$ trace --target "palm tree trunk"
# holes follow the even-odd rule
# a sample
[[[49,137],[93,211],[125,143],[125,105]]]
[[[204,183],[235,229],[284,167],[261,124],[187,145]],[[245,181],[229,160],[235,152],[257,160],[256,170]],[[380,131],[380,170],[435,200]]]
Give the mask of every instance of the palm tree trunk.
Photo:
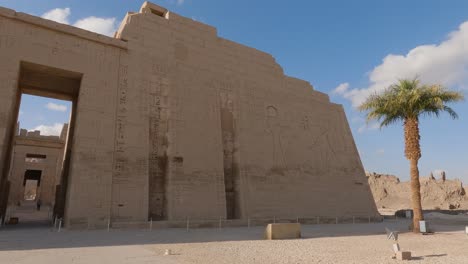
[[[422,206],[421,201],[420,186],[418,164],[418,160],[421,158],[420,140],[418,118],[407,118],[404,123],[405,135],[405,156],[410,162],[411,188],[411,192],[413,211],[413,232],[418,233],[420,232],[419,220],[423,220]]]
[[[421,201],[420,186],[419,175],[418,164],[418,160],[414,159],[413,158],[410,162],[411,184],[411,193],[413,212],[413,232],[418,233],[420,232],[419,220],[423,220],[423,217]]]

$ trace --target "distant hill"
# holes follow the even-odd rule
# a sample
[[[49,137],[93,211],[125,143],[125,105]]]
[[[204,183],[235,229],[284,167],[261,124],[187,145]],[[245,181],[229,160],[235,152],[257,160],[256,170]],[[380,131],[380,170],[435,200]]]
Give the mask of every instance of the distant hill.
[[[468,197],[467,197],[461,181],[457,179],[447,180],[449,179],[436,179],[433,177],[420,177],[421,188],[422,204],[424,210],[437,209],[448,209],[452,210],[457,209],[468,209]],[[366,173],[371,190],[378,209],[381,214],[392,214],[394,211],[402,209],[412,209],[411,200],[410,181],[401,182],[397,176],[373,173]]]

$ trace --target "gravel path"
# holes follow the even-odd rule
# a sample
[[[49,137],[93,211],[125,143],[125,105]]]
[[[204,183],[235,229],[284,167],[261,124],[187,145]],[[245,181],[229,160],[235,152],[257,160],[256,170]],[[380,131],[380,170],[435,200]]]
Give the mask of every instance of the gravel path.
[[[392,243],[386,239],[384,228],[388,227],[393,230],[406,230],[408,225],[407,221],[387,221],[376,224],[309,225],[302,227],[303,239],[295,240],[269,241],[261,240],[264,228],[258,227],[249,228],[195,229],[188,232],[183,229],[146,230],[80,231],[66,231],[58,233],[45,228],[35,228],[14,230],[4,229],[0,231],[0,264],[39,264],[88,263],[111,264],[130,263],[143,264],[156,263],[160,264],[187,263],[336,263],[398,263],[392,259]],[[431,227],[437,232],[432,235],[417,235],[410,233],[402,233],[399,238],[401,249],[411,251],[414,257],[412,263],[468,263],[468,238],[464,233],[464,226],[440,225]],[[170,249],[174,255],[164,256],[165,249]]]

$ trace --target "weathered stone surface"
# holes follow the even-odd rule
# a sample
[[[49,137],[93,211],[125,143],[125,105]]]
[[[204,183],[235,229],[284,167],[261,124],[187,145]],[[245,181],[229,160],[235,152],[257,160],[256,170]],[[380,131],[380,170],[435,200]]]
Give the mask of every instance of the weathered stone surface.
[[[10,161],[11,131],[15,123],[18,91],[72,100],[74,106],[64,164],[64,173],[67,184],[65,205],[65,225],[105,226],[110,222],[141,222],[149,219],[164,220],[235,218],[241,219],[275,217],[287,218],[324,216],[331,217],[348,216],[365,217],[378,215],[342,106],[331,103],[327,95],[314,90],[308,82],[285,76],[281,67],[270,54],[218,37],[216,29],[151,4],[145,4],[140,13],[128,13],[115,36],[111,38],[24,14],[0,11],[0,130],[0,165],[3,174],[0,188],[6,189]],[[68,85],[58,85],[60,80]]]
[[[274,224],[268,224],[265,231],[265,239],[269,240],[282,239],[294,239],[301,238],[301,225],[298,223],[278,223]]]
[[[422,205],[424,210],[433,209],[437,210],[444,209],[468,209],[468,199],[462,182],[458,179],[436,180],[430,177],[420,177]],[[382,213],[412,208],[410,197],[411,191],[410,181],[405,181],[401,182],[397,176],[372,173],[367,173],[368,181],[376,203],[378,208],[382,210]]]
[[[43,205],[49,205],[54,206],[55,202],[56,189],[60,182],[66,135],[68,127],[69,126],[65,125],[61,137],[57,136],[44,136],[40,135],[40,131],[27,132],[27,130],[21,129],[20,134],[15,135],[11,171],[9,175],[10,188],[8,202],[12,205],[19,205],[25,200],[25,196],[28,188],[27,181],[28,172],[40,172],[38,176],[40,177],[37,183],[37,192],[35,192],[35,200],[40,199]]]
[[[407,251],[398,251],[396,254],[397,261],[398,260],[410,260],[412,259],[411,254],[411,252]]]

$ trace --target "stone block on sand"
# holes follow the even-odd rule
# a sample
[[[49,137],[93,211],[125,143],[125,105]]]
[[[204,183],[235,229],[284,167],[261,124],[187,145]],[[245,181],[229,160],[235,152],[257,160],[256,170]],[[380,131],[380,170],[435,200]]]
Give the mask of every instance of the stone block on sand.
[[[400,251],[396,253],[396,256],[397,260],[411,260],[411,252],[407,251]]]
[[[269,240],[280,239],[294,239],[301,238],[301,227],[299,223],[277,223],[273,224],[268,224],[265,231],[265,239]]]

